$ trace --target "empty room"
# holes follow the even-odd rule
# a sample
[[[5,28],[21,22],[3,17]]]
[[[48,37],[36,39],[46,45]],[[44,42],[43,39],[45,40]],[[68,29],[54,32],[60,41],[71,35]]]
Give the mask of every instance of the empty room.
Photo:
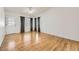
[[[79,49],[79,7],[0,7],[0,51],[78,51]]]

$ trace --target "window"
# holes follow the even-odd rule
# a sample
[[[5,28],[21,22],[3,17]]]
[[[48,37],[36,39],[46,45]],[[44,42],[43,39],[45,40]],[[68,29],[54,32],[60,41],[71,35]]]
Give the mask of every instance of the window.
[[[6,25],[9,26],[14,26],[15,24],[15,20],[16,18],[12,16],[6,16]]]

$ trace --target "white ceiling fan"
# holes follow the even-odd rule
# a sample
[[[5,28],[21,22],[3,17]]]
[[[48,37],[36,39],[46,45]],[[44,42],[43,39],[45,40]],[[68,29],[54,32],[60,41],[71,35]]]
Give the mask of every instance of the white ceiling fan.
[[[31,7],[28,7],[27,13],[28,12],[30,14],[34,13],[35,11],[35,9]]]

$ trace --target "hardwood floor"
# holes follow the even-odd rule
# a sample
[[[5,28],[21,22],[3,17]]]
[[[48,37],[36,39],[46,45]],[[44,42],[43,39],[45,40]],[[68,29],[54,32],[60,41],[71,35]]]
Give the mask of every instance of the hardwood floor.
[[[1,51],[78,51],[79,49],[79,42],[77,41],[75,41],[63,38],[52,35],[51,35],[44,33],[30,32],[26,33],[19,34],[21,33],[14,34],[6,35],[4,40],[0,48]]]

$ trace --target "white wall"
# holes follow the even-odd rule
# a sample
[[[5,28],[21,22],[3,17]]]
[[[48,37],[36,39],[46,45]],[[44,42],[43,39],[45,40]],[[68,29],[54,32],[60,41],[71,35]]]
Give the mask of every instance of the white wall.
[[[0,47],[4,38],[5,32],[5,17],[4,12],[4,8],[0,7]]]
[[[52,8],[46,12],[43,13],[37,16],[41,16],[41,23],[40,21],[41,25],[41,31],[44,32],[55,35],[60,36],[66,38],[73,39],[74,40],[78,40],[79,42],[79,8]]]

